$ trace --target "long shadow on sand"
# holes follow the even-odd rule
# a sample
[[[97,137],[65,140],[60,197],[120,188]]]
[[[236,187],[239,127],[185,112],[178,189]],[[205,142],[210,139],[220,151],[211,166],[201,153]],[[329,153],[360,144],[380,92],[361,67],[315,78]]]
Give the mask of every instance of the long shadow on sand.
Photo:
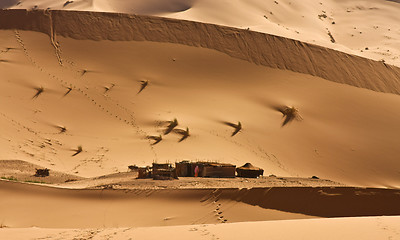
[[[339,187],[332,188],[328,187],[275,187],[271,188],[259,188],[235,190],[224,190],[218,198],[225,198],[268,209],[273,209],[282,211],[322,217],[345,217],[368,216],[395,215],[400,215],[400,190],[388,189],[367,188]]]

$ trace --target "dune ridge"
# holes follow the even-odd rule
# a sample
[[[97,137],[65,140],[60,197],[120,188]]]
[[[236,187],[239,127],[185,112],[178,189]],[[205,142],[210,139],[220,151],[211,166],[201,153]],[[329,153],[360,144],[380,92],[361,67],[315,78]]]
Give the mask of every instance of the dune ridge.
[[[369,1],[348,1],[326,0],[317,1],[307,0],[300,1],[282,0],[273,1],[255,0],[236,0],[229,4],[223,1],[201,0],[171,0],[167,1],[155,0],[137,0],[133,1],[127,0],[75,0],[71,1],[61,0],[50,1],[46,0],[3,0],[0,4],[0,8],[21,9],[43,9],[106,12],[146,15],[152,15],[221,25],[251,30],[280,36],[314,44],[379,61],[381,60],[399,67],[400,48],[397,27],[400,18],[398,14],[400,6],[396,1],[379,0]]]
[[[345,217],[395,215],[400,215],[400,207],[397,203],[400,199],[400,190],[389,189],[342,187],[331,188],[327,187],[282,187],[239,189],[235,188],[215,189],[150,189],[146,190],[84,189],[66,189],[13,182],[0,181],[0,193],[4,196],[0,201],[0,208],[5,224],[11,227],[28,227],[33,225],[41,227],[80,227],[151,226],[213,223],[226,222],[258,221],[284,219],[300,219],[322,217]],[[51,219],[65,219],[58,222],[51,221]],[[79,219],[74,222],[70,219]],[[40,220],[36,217],[41,215]]]
[[[130,15],[113,13],[66,11],[53,10],[49,11],[39,10],[32,11],[24,10],[0,10],[0,29],[14,29],[38,31],[49,35],[57,53],[56,35],[77,39],[127,41],[147,41],[172,43],[213,49],[224,53],[230,56],[264,66],[313,75],[335,82],[386,93],[400,94],[400,69],[382,62],[371,60],[287,38],[246,30],[204,23],[149,16]]]

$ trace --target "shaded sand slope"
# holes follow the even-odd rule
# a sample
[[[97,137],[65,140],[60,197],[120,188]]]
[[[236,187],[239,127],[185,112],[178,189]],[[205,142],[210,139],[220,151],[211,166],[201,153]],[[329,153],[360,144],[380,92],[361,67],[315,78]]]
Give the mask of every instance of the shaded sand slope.
[[[341,217],[393,215],[399,215],[400,207],[396,204],[400,199],[400,190],[392,190],[368,188],[334,187],[315,187],[311,188],[297,187],[277,187],[275,188],[263,188],[243,189],[236,193],[225,193],[223,190],[219,196],[222,199],[226,197],[252,205],[259,206],[264,208],[281,210],[287,212],[296,212],[314,216],[327,217]]]
[[[71,1],[61,0],[22,0],[18,1],[8,0],[0,4],[0,8],[38,9],[69,10],[125,13],[147,15],[153,15],[223,25],[267,33],[290,38],[378,60],[384,59],[388,63],[400,66],[400,34],[398,30],[400,5],[399,1],[377,0],[360,1],[356,0],[322,0],[318,1],[310,0],[297,1],[287,0],[233,0],[228,2],[209,0],[171,0],[167,1],[159,0],[78,0]]]
[[[0,70],[4,79],[0,84],[2,133],[0,140],[1,148],[0,159],[21,159],[56,170],[86,177],[91,177],[127,170],[127,166],[133,164],[141,165],[150,164],[154,161],[213,160],[241,165],[248,161],[265,169],[265,174],[300,176],[310,177],[314,175],[339,182],[369,186],[399,186],[398,138],[400,113],[396,110],[400,103],[398,95],[380,93],[331,82],[313,76],[259,66],[212,50],[168,43],[125,41],[102,41],[80,40],[58,37],[58,57],[47,35],[33,32],[1,30],[1,49],[15,48],[1,54]],[[304,121],[294,121],[282,127],[282,114],[276,109],[286,105],[298,107]],[[180,130],[189,127],[191,136],[182,142],[177,142],[182,136],[173,132],[164,136],[165,126],[161,121],[178,120]],[[232,138],[233,129],[221,121],[242,122],[243,130]],[[155,146],[146,136],[157,136],[163,134],[163,140]],[[142,80],[149,80],[149,86],[137,95]],[[41,87],[45,90],[37,97],[33,98]],[[83,150],[74,157],[80,144]],[[60,127],[65,127],[66,131],[62,132]]]
[[[167,237],[173,239],[193,239],[197,240],[212,239],[230,240],[235,239],[245,239],[249,237],[260,239],[265,238],[275,240],[309,239],[314,240],[324,239],[331,240],[341,239],[345,240],[362,239],[366,240],[389,239],[396,239],[400,237],[400,229],[399,225],[400,217],[361,217],[357,218],[345,218],[276,221],[258,222],[234,223],[211,225],[179,226],[165,227],[135,228],[88,229],[53,229],[31,228],[5,228],[0,230],[0,237],[12,240],[17,239],[40,239],[44,238],[63,239],[113,239],[113,240],[134,238],[145,239],[158,239]]]
[[[1,220],[3,225],[11,227],[26,227],[81,228],[154,226],[232,222],[308,218],[312,216],[326,217],[341,216],[365,216],[396,215],[400,214],[400,208],[397,203],[400,198],[400,192],[396,190],[343,188],[284,188],[226,189],[148,190],[77,190],[52,188],[20,183],[0,181],[0,192],[3,196],[0,200]]]
[[[49,34],[52,38],[53,45],[57,49],[55,36],[59,35],[79,39],[102,40],[123,40],[150,41],[176,43],[213,49],[227,54],[233,57],[270,67],[290,70],[324,78],[332,81],[383,92],[394,93],[400,93],[400,72],[398,68],[378,62],[313,45],[281,37],[250,31],[202,23],[162,18],[108,13],[88,12],[59,11],[0,10],[0,28],[8,29],[34,30]]]
[[[203,190],[79,190],[60,189],[12,182],[0,181],[0,192],[2,196],[0,200],[1,211],[0,220],[2,224],[11,227],[33,227],[31,226],[58,228],[97,228],[120,227],[155,226],[213,223],[245,221],[274,220],[304,218],[310,217],[303,214],[290,213],[253,206],[227,198],[219,200],[217,192],[213,189]],[[228,190],[226,196],[237,196],[237,190]]]

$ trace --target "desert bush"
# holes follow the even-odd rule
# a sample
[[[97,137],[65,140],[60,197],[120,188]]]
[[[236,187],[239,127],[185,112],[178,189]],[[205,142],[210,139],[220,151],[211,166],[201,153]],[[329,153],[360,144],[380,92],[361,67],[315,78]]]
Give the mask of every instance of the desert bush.
[[[36,172],[34,176],[37,177],[44,177],[49,176],[49,169],[45,168],[46,169],[36,169]]]

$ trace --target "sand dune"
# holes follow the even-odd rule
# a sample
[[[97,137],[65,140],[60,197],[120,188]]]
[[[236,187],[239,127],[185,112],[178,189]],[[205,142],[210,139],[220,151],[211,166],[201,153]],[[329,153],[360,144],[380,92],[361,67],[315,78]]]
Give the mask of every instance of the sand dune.
[[[2,159],[21,159],[56,170],[86,177],[92,177],[126,170],[129,164],[146,165],[154,161],[213,160],[241,165],[250,162],[265,169],[267,174],[310,177],[314,175],[339,182],[367,186],[398,186],[398,140],[397,136],[399,113],[395,110],[399,103],[398,95],[380,93],[337,83],[309,75],[292,72],[284,69],[295,69],[311,74],[341,76],[347,84],[367,86],[377,91],[397,92],[395,75],[399,69],[384,64],[281,38],[272,37],[279,45],[255,51],[249,46],[241,51],[241,42],[233,44],[238,39],[219,35],[220,45],[212,45],[201,48],[173,43],[169,41],[198,46],[209,42],[196,38],[201,35],[194,31],[190,38],[176,38],[150,27],[180,24],[179,21],[156,18],[119,16],[122,21],[140,21],[144,25],[133,25],[139,29],[100,36],[100,29],[92,22],[88,35],[73,19],[88,18],[87,25],[96,13],[54,12],[51,19],[63,18],[70,23],[59,26],[60,20],[53,21],[52,39],[41,33],[17,30],[2,30],[2,48],[17,48],[0,55],[6,61],[0,67],[6,81],[2,82],[1,122],[8,129],[1,134]],[[30,12],[5,10],[1,12],[1,19],[15,19],[16,21],[0,21],[3,27],[31,28],[49,34],[48,16],[39,11]],[[168,134],[156,146],[148,137],[161,135],[166,130],[157,122],[175,119],[179,122],[179,129],[190,128],[190,136],[182,142],[180,134]],[[282,114],[275,106],[296,106],[303,121],[294,121],[282,127]],[[282,61],[281,69],[255,65],[251,59],[264,59],[258,52],[274,49],[277,53],[264,61]],[[243,130],[232,138],[232,130],[220,121],[241,121]],[[213,34],[218,36],[218,31],[233,30],[183,21],[187,28],[198,26],[214,29]],[[347,61],[348,72],[331,68],[335,61]],[[233,54],[242,54],[248,61],[241,60],[212,49],[213,46]],[[304,58],[291,54],[297,52],[286,50],[286,44],[311,58],[303,63]],[[237,30],[242,37],[268,35]],[[149,80],[149,86],[138,95],[143,80]],[[326,54],[325,63],[311,59]],[[98,13],[104,19],[111,19],[115,15]],[[32,100],[40,87],[45,88],[41,95]],[[78,155],[73,156],[80,145],[83,149]],[[311,71],[320,65],[323,72]],[[25,18],[31,25],[21,26]],[[117,39],[113,41],[100,40],[113,37]],[[276,50],[286,51],[287,57]],[[115,25],[118,30],[125,25]],[[99,40],[83,40],[84,37]],[[60,126],[67,130],[61,133]]]
[[[0,230],[0,237],[5,237],[10,240],[19,239],[26,239],[30,238],[35,239],[41,238],[84,239],[88,238],[95,239],[127,239],[131,238],[150,239],[159,239],[160,237],[174,239],[243,239],[251,237],[256,238],[266,238],[275,240],[310,239],[314,240],[323,239],[333,240],[340,239],[346,240],[359,239],[371,240],[382,239],[398,239],[400,230],[398,222],[400,217],[361,217],[359,218],[341,218],[327,219],[293,220],[239,223],[233,223],[210,225],[202,225],[136,228],[80,229],[54,229],[32,228],[7,228]]]
[[[299,2],[287,0],[268,1],[256,0],[235,0],[230,2],[206,0],[186,1],[180,0],[168,1],[154,0],[148,1],[106,0],[76,0],[72,1],[60,0],[56,1],[38,0],[28,0],[14,1],[10,0],[3,3],[0,8],[41,9],[49,9],[112,12],[161,16],[216,24],[263,32],[311,43],[378,60],[384,60],[388,63],[400,66],[400,62],[398,22],[400,21],[398,14],[400,7],[398,1],[375,0],[363,1],[348,0],[344,1],[324,0],[318,1],[306,0]]]
[[[55,36],[59,35],[76,39],[130,41],[148,41],[172,43],[213,49],[234,57],[269,67],[293,71],[320,77],[336,82],[388,93],[400,93],[400,70],[396,67],[391,66],[379,61],[378,62],[309,44],[285,38],[244,30],[194,22],[144,16],[138,16],[104,13],[61,11],[48,11],[2,10],[0,15],[1,29],[9,29],[33,30],[48,34],[57,53],[57,49]],[[87,31],[90,27],[91,31]]]
[[[230,2],[202,0],[138,1],[73,0],[69,1],[25,0],[0,2],[0,8],[23,8],[0,11],[0,239],[126,239],[130,237],[141,239],[246,239],[250,237],[265,239],[399,239],[399,171],[400,69],[390,64],[398,65],[398,1],[283,1],[237,0]],[[239,165],[250,162],[272,176],[255,179],[210,179],[188,178],[166,182],[135,178],[138,174],[127,170],[129,165],[149,165],[154,162],[173,162],[182,160],[227,162]],[[33,177],[36,168],[50,168],[50,177]]]
[[[314,217],[342,217],[396,215],[400,215],[400,208],[397,203],[400,199],[400,192],[396,190],[339,188],[313,188],[299,187],[237,189],[202,189],[128,190],[114,190],[110,189],[94,190],[82,190],[60,189],[13,182],[0,181],[2,197],[0,201],[2,224],[11,227],[74,228],[94,228],[156,226],[194,224],[291,219],[302,219]]]
[[[44,177],[39,177],[35,176],[36,169],[43,169],[43,167],[38,165],[32,164],[24,161],[18,160],[0,160],[0,175],[1,179],[18,181],[38,183],[45,183],[49,184],[62,183],[68,182],[72,180],[76,181],[77,180],[81,180],[82,178],[75,175],[68,174],[62,173],[64,172],[51,171],[51,175]]]
[[[11,227],[21,227],[80,228],[93,228],[155,226],[213,223],[249,221],[308,218],[313,216],[296,213],[290,213],[269,208],[262,208],[237,201],[236,197],[247,195],[236,190],[228,190],[221,192],[214,189],[182,190],[78,190],[51,188],[13,182],[0,181],[2,197],[0,201],[2,224]]]

